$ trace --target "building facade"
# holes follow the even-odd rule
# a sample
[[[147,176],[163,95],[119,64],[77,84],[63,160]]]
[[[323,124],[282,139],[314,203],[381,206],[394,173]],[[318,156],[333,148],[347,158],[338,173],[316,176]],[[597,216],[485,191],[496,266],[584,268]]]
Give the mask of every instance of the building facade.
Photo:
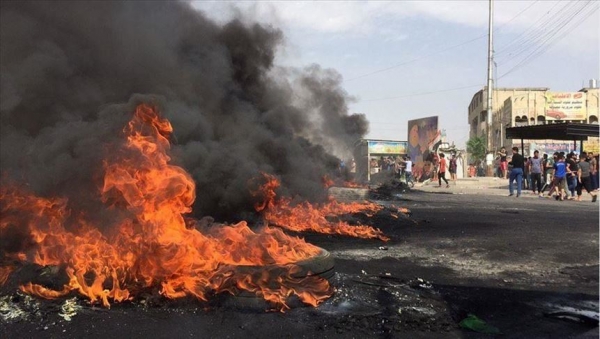
[[[554,92],[547,88],[498,88],[493,90],[492,118],[490,138],[488,142],[491,151],[495,152],[503,147],[521,146],[521,140],[506,139],[505,132],[507,127],[566,122],[593,123],[598,123],[598,117],[600,104],[599,95],[599,89],[595,87],[595,80],[589,88],[584,88],[577,92]],[[470,137],[479,136],[487,136],[488,131],[487,118],[487,88],[485,88],[474,94],[468,109],[469,115]],[[534,148],[544,152],[558,149],[575,150],[576,146],[564,141],[542,140],[525,140],[524,154],[528,155]],[[598,143],[597,138],[590,138],[587,148],[597,148]]]

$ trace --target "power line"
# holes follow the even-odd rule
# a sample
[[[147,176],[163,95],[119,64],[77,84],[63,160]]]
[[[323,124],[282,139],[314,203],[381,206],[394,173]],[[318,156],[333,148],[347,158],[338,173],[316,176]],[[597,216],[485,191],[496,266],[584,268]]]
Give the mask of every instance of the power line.
[[[379,101],[395,99],[405,98],[433,94],[453,91],[470,88],[477,87],[484,87],[480,84],[475,84],[477,85],[472,85],[441,90],[426,92],[416,93],[398,96],[381,98],[366,100],[358,100],[361,102],[368,102]]]
[[[562,30],[567,24],[563,25],[558,29],[545,41],[549,41],[547,44],[543,44],[539,46],[532,52],[509,70],[502,75],[497,79],[499,79],[515,71],[529,62],[543,54],[552,47],[553,43],[555,43],[563,39],[565,36],[584,22],[593,14],[599,9],[599,5],[591,8],[591,10],[584,14],[575,24],[563,31],[561,35],[555,38],[551,42],[549,40]],[[579,14],[583,8],[576,13]],[[569,21],[570,23],[574,21]]]
[[[567,25],[588,5],[590,1],[588,1],[578,8],[574,6],[566,13],[562,13],[559,19],[553,22],[553,24],[548,28],[541,26],[538,33],[524,41],[521,47],[518,46],[508,59],[503,60],[502,64],[514,59],[526,52],[544,43],[553,37],[558,32]],[[560,11],[556,13],[557,15]]]
[[[406,65],[420,60],[434,55],[454,49],[470,43],[481,39],[487,37],[487,33],[484,34],[469,40],[460,43],[446,48],[429,53],[413,59],[408,60],[398,64],[374,71],[361,75],[351,78],[343,80],[343,82],[351,81],[369,76],[383,72]],[[522,14],[529,9],[540,0],[537,0],[518,13],[512,18],[495,29],[493,31],[497,31],[501,29],[506,25],[511,22]]]
[[[421,56],[389,67],[381,69],[368,73],[352,78],[343,81],[345,82],[351,81],[369,76],[383,72],[409,64],[431,56],[437,54],[462,46],[467,44],[481,39],[487,36],[487,34],[485,34],[469,40],[450,47],[427,54]]]
[[[556,2],[546,13],[544,16],[542,16],[531,25],[525,29],[523,33],[518,36],[502,48],[495,52],[496,55],[500,55],[506,52],[507,49],[516,44],[519,46],[523,45],[524,41],[531,37],[526,37],[531,31],[535,30],[535,26],[549,14],[560,2]],[[543,26],[552,20],[552,18],[562,11],[560,10],[553,14],[551,18],[547,18],[544,22],[539,25]],[[569,2],[562,7],[564,10],[569,4]]]

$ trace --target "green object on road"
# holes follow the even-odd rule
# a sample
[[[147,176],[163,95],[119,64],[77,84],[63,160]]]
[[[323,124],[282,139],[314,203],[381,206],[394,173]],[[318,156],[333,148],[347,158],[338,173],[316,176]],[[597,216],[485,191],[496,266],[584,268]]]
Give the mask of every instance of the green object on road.
[[[500,334],[500,330],[493,326],[489,325],[484,321],[473,314],[467,314],[469,315],[458,324],[462,328],[473,330],[473,331],[486,334]]]

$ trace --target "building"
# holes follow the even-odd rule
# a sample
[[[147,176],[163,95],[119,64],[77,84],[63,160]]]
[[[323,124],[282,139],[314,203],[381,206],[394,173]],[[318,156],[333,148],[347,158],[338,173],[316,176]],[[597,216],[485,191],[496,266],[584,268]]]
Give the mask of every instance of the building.
[[[599,90],[596,86],[596,81],[592,80],[589,87],[584,88],[577,92],[554,92],[547,88],[498,88],[493,90],[492,116],[491,133],[488,145],[492,151],[496,151],[503,147],[509,148],[514,146],[521,147],[521,140],[505,139],[505,131],[507,127],[564,122],[598,123],[599,105]],[[468,109],[469,115],[470,137],[479,136],[487,136],[487,87],[474,94]],[[526,140],[523,154],[529,155],[531,149],[536,149],[543,153],[550,153],[556,151],[580,151],[575,144],[562,141],[544,140]],[[592,139],[583,148],[598,151],[598,140]]]

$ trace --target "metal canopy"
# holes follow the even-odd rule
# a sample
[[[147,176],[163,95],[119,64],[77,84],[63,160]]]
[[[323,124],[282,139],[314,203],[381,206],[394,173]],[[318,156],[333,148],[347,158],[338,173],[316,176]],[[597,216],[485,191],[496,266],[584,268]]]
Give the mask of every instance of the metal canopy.
[[[590,137],[598,137],[600,133],[600,125],[596,124],[570,123],[554,123],[556,124],[551,124],[527,126],[506,128],[506,139],[527,139],[536,140],[547,139],[558,140],[581,141],[586,140]]]

